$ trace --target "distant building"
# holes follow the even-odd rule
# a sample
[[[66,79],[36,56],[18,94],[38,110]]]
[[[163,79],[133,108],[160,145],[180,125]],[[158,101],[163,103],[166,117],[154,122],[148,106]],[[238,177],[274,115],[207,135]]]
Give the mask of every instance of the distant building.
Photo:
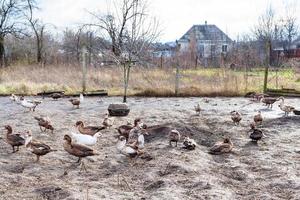
[[[291,52],[292,56],[290,57],[298,57],[299,59],[300,55],[300,37],[298,37],[294,42],[293,40],[290,51],[293,51]]]
[[[167,43],[161,44],[163,43],[157,43],[153,45],[154,47],[152,48],[154,48],[153,52],[153,56],[157,58],[160,57],[165,57],[169,58],[175,55],[176,43],[174,42],[171,42]]]
[[[195,47],[199,58],[204,58],[204,60],[207,60],[216,58],[220,58],[222,55],[227,54],[231,47],[233,42],[226,34],[215,25],[210,25],[206,22],[202,25],[194,25],[177,41],[180,45],[180,51],[182,52],[189,51],[191,47]]]

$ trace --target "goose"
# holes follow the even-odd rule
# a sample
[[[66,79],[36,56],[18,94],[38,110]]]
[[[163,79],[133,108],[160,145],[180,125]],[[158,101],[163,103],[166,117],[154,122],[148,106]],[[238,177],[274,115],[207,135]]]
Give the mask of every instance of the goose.
[[[181,135],[180,134],[177,130],[173,129],[175,130],[171,130],[168,136],[169,140],[169,145],[172,146],[172,142],[175,142],[175,146],[177,147],[177,144],[180,139]]]
[[[295,108],[291,106],[285,105],[284,102],[284,97],[280,97],[277,99],[282,101],[281,102],[279,105],[280,109],[285,112],[284,116],[288,116],[290,112],[293,112],[291,111],[295,110]]]
[[[220,154],[227,153],[231,152],[233,148],[233,144],[229,138],[225,138],[222,142],[218,142],[216,143],[209,149],[209,153],[212,154]]]
[[[249,136],[252,141],[257,142],[257,141],[262,139],[263,135],[264,136],[262,131],[261,130],[256,128],[255,123],[251,123],[250,125],[251,129],[251,132]]]
[[[261,111],[258,111],[258,114],[255,115],[253,119],[256,125],[259,124],[261,125],[263,120],[261,113]]]
[[[184,139],[183,144],[185,149],[192,150],[194,150],[196,148],[197,144],[198,143],[194,142],[196,141],[186,136]]]
[[[18,134],[13,134],[12,127],[10,125],[6,125],[5,128],[7,130],[6,137],[6,142],[12,146],[13,150],[12,154],[13,153],[14,153],[18,151],[19,151],[19,146],[21,146],[25,144],[25,140],[23,136],[21,134],[17,133]],[[15,150],[15,147],[17,147],[17,150]]]
[[[73,132],[71,132],[71,136],[74,140],[76,143],[85,145],[90,146],[92,146],[96,144],[97,142],[97,138],[102,135],[100,132],[98,132],[92,136],[91,135],[87,135]]]
[[[32,153],[36,155],[37,159],[36,158],[36,162],[40,162],[39,161],[40,156],[43,156],[49,153],[58,150],[54,150],[49,147],[51,146],[46,145],[46,144],[39,141],[35,140],[32,139],[32,136],[30,132],[28,132],[25,137],[25,147],[29,149]]]
[[[34,120],[35,118],[38,122],[38,126],[39,125],[41,131],[44,132],[48,129],[49,130],[51,130],[51,134],[52,132],[53,134],[54,128],[51,124],[50,120],[48,119],[46,119],[42,117],[34,117]],[[46,128],[43,130],[42,127]]]
[[[194,108],[196,112],[196,114],[200,115],[200,113],[202,110],[199,103],[195,106],[194,107]]]
[[[38,103],[34,103],[29,101],[25,99],[23,98],[25,97],[21,97],[20,100],[21,106],[26,107],[24,108],[29,108],[29,111],[33,111],[34,112],[36,107],[38,106]]]
[[[126,125],[122,125],[115,129],[118,131],[118,132],[120,136],[124,136],[126,139],[127,141],[128,139],[128,137],[130,130],[137,126],[140,122],[141,124],[141,118],[136,118],[134,121],[134,126],[130,125],[130,123],[129,123]],[[146,128],[145,124],[143,128]]]
[[[233,121],[235,125],[239,125],[240,122],[242,118],[240,113],[236,111],[232,111],[231,113],[230,111],[232,121]]]
[[[113,125],[114,121],[114,118],[109,118],[109,115],[106,113],[103,121],[102,124],[104,127],[109,128]]]
[[[85,146],[86,145],[77,144],[73,142],[72,143],[72,138],[68,135],[64,135],[64,141],[65,141],[63,145],[65,151],[72,155],[76,157],[78,157],[78,159],[77,163],[79,163],[81,164],[81,168],[85,169],[85,171],[87,171],[84,163],[82,160],[82,158],[90,156],[100,155],[98,153],[94,152],[94,150],[89,147]]]
[[[260,100],[262,103],[266,103],[264,104],[268,107],[266,108],[271,108],[271,110],[273,105],[278,99],[277,98],[267,97],[262,96]]]
[[[98,132],[106,128],[102,126],[84,126],[84,123],[81,121],[77,121],[75,125],[80,133],[87,135],[91,135],[92,136]]]

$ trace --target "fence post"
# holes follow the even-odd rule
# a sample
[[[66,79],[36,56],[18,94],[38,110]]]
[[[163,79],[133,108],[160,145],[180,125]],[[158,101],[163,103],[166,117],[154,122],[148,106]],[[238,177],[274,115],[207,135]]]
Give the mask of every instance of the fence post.
[[[179,65],[177,65],[176,68],[175,83],[175,96],[178,96],[179,86],[179,75],[180,77],[179,72]]]
[[[180,77],[179,72],[179,60],[178,56],[179,56],[180,45],[176,39],[176,67],[175,82],[175,96],[178,96],[179,88],[179,75]]]
[[[266,65],[265,70],[264,79],[263,92],[266,93],[267,89],[268,76],[269,66],[270,65]]]
[[[87,48],[84,46],[82,49],[82,76],[83,74],[82,79],[82,92],[85,93],[86,91],[86,82],[87,66]]]
[[[163,66],[163,54],[161,54],[160,59],[160,67],[162,70]]]

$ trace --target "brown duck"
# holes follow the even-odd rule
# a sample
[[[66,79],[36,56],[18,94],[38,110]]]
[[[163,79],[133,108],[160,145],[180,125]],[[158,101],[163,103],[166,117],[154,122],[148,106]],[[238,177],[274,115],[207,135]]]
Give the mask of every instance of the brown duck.
[[[21,136],[21,134],[13,134],[12,131],[12,127],[8,125],[6,125],[5,128],[7,130],[6,137],[6,142],[12,146],[13,150],[12,154],[13,153],[16,153],[14,152],[19,151],[19,146],[21,146],[25,144],[25,140],[24,137]],[[15,150],[15,147],[17,147],[17,150]]]
[[[258,124],[256,125],[261,124],[262,124],[263,118],[261,114],[261,111],[258,111],[258,114],[255,115],[253,119],[254,119],[255,124]]]
[[[44,132],[47,130],[51,130],[51,134],[52,132],[53,134],[54,128],[51,124],[50,121],[44,118],[40,117],[34,117],[34,120],[35,118],[38,122],[38,126],[39,125],[41,131]],[[44,130],[42,128],[43,126]]]
[[[27,133],[25,140],[25,147],[29,149],[31,152],[37,156],[36,162],[40,162],[39,161],[40,156],[43,156],[51,152],[56,151],[56,150],[51,149],[50,146],[47,145],[41,142],[32,139],[32,136],[30,132]]]
[[[118,132],[120,136],[124,136],[127,141],[128,139],[128,137],[131,130],[132,129],[138,125],[140,122],[141,124],[141,120],[140,118],[136,118],[134,121],[134,126],[130,125],[122,125],[115,129],[118,131]]]
[[[106,128],[102,126],[84,126],[84,123],[81,121],[77,121],[75,125],[80,133],[93,136],[94,135],[98,132]]]
[[[240,113],[236,111],[232,111],[231,113],[230,111],[232,121],[233,121],[235,125],[239,125],[240,122],[242,118]]]
[[[72,103],[73,107],[77,107],[79,110],[80,100],[78,99],[70,99],[69,101]]]
[[[49,96],[51,97],[55,100],[56,100],[63,97],[64,95],[61,93],[54,93]]]
[[[278,99],[277,98],[267,97],[262,97],[261,100],[262,103],[266,103],[264,104],[268,107],[266,108],[271,108],[271,110],[273,105]]]
[[[94,152],[94,150],[86,146],[79,144],[72,143],[72,140],[70,136],[68,135],[64,135],[64,139],[65,141],[63,145],[65,151],[66,151],[70,154],[76,157],[78,157],[78,159],[77,163],[81,163],[83,168],[86,172],[86,166],[85,168],[84,162],[81,161],[82,158],[90,156],[98,155],[98,154]]]
[[[227,153],[231,152],[233,148],[233,144],[229,138],[225,138],[222,142],[218,142],[215,144],[209,149],[209,153],[212,154],[220,154]]]

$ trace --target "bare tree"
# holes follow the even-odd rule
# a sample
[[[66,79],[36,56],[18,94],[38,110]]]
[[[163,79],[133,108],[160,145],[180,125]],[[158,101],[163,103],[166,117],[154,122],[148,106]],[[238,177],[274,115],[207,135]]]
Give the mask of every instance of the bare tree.
[[[17,21],[22,17],[21,13],[22,7],[23,5],[21,0],[0,0],[0,63],[2,67],[4,64],[5,59],[4,58],[5,54],[4,43],[5,37],[9,34],[16,34],[21,32],[22,30],[19,25],[21,24]]]
[[[283,22],[283,32],[287,41],[287,48],[289,49],[291,48],[291,44],[293,40],[297,35],[298,31],[297,18],[296,12],[297,13],[295,9],[297,5],[293,5],[297,2],[292,3],[294,4],[288,4],[288,2],[285,6],[285,14],[282,20]]]
[[[35,36],[36,44],[36,62],[38,63],[42,63],[43,61],[44,42],[44,37],[45,27],[46,25],[42,23],[42,21],[36,18],[34,18],[33,13],[34,9],[37,9],[37,4],[36,0],[26,0],[27,6],[26,5],[26,10],[24,10],[24,14]]]
[[[126,102],[127,92],[129,80],[130,70],[134,63],[141,60],[143,58],[143,54],[149,47],[152,42],[157,38],[159,34],[157,21],[149,16],[148,9],[148,5],[146,0],[122,0],[122,2],[115,0],[113,3],[115,12],[108,11],[103,15],[99,15],[91,13],[96,19],[96,23],[90,25],[99,27],[102,32],[108,37],[111,43],[111,56],[117,63],[122,65],[124,70],[124,95],[123,102]]]
[[[265,73],[263,89],[265,93],[267,89],[267,83],[269,66],[272,62],[272,41],[274,40],[276,31],[276,27],[275,13],[271,5],[266,9],[266,10],[264,14],[259,17],[258,23],[256,27],[255,28],[254,32],[257,38],[257,40],[262,42],[264,46],[265,50]]]

